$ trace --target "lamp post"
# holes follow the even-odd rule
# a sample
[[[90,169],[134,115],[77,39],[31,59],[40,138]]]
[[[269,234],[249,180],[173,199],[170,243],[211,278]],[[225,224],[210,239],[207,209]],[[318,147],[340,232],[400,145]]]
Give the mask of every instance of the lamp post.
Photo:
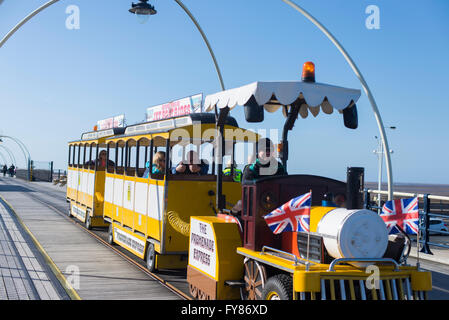
[[[290,6],[294,9],[299,12],[320,29],[337,48],[344,57],[358,78],[369,100],[377,123],[384,151],[389,149],[384,126],[376,102],[368,85],[360,71],[348,53],[338,41],[330,32],[330,31],[308,12],[295,3],[289,0],[281,0]],[[388,200],[393,200],[393,179],[392,172],[391,157],[387,151],[385,155],[387,171],[388,187]]]
[[[394,151],[390,149],[388,152],[384,152],[384,146],[381,139],[379,139],[376,135],[374,139],[378,140],[378,144],[377,149],[372,151],[377,155],[378,161],[378,190],[381,190],[382,186],[382,181],[383,161],[384,153],[389,153],[390,155]],[[382,213],[381,212],[381,194],[378,194],[378,200],[377,198],[378,206],[378,214]],[[395,126],[391,126],[386,128],[393,130],[397,129],[396,128]],[[388,199],[391,200],[393,199]]]

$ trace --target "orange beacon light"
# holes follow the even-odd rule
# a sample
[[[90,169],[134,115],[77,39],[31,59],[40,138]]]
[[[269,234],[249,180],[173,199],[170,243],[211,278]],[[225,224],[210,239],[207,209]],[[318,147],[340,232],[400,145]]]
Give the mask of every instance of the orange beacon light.
[[[305,62],[303,66],[302,77],[302,81],[307,82],[315,82],[315,67],[314,63],[309,61],[310,62]]]

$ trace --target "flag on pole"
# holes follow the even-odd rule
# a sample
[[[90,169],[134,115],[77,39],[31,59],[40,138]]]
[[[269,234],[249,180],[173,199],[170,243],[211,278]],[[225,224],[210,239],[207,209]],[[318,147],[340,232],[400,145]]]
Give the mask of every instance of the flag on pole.
[[[309,192],[293,199],[263,217],[274,234],[278,234],[282,232],[295,232],[300,231],[309,232],[310,228],[310,219],[311,197],[311,192]]]
[[[380,217],[383,219],[387,226],[389,234],[395,234],[400,232],[398,226],[408,234],[418,234],[419,226],[419,220],[418,199],[416,196],[415,198],[399,199],[388,201],[384,204]]]

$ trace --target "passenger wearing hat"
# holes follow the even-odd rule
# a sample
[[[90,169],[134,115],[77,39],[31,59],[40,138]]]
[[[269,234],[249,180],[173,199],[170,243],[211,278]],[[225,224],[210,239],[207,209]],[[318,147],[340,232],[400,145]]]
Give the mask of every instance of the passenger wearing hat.
[[[243,183],[246,184],[254,183],[258,179],[269,176],[284,175],[286,174],[285,170],[282,164],[275,159],[274,154],[274,148],[273,144],[271,140],[267,138],[261,138],[258,143],[258,149],[257,158],[254,163],[246,167],[243,173]]]

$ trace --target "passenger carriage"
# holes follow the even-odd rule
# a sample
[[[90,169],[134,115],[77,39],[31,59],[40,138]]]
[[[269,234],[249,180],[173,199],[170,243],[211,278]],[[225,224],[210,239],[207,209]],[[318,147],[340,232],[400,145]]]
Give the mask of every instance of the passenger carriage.
[[[105,140],[109,161],[113,162],[114,166],[108,166],[105,181],[104,204],[104,218],[109,224],[109,242],[118,244],[142,259],[146,259],[148,270],[186,268],[189,243],[189,234],[182,231],[184,225],[189,223],[191,216],[216,216],[215,200],[217,189],[216,185],[215,148],[213,144],[215,139],[215,118],[214,114],[192,113],[190,115],[133,125],[127,127],[123,135],[110,137]],[[206,175],[185,175],[173,174],[172,170],[183,157],[188,150],[195,150],[210,164]],[[229,146],[226,151],[230,158],[236,143],[245,143],[256,140],[257,135],[240,129],[234,118],[229,117],[223,127],[233,133],[235,128],[240,135],[225,134],[224,138]],[[241,185],[230,177],[225,177],[221,186],[229,207],[233,205],[240,199]],[[154,155],[158,151],[165,151],[165,172],[154,174],[148,171]]]
[[[103,200],[105,176],[105,168],[100,166],[98,161],[100,150],[105,150],[105,146],[104,142],[107,137],[119,134],[123,134],[125,128],[114,128],[110,129],[88,132],[82,134],[81,139],[75,141],[69,142],[67,185],[67,192],[66,197],[69,204],[69,215],[74,217],[84,223],[89,230],[92,227],[102,227],[107,226],[103,219]]]

